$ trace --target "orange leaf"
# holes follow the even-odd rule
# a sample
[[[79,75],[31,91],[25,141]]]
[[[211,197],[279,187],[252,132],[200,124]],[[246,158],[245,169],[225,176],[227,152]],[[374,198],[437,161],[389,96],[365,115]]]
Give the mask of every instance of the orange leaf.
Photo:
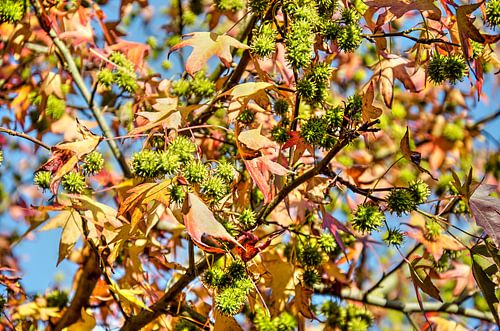
[[[183,213],[184,224],[188,233],[195,244],[203,250],[209,252],[222,254],[226,252],[222,249],[213,245],[217,245],[217,241],[212,239],[217,239],[235,244],[243,248],[226,230],[222,224],[216,220],[212,212],[196,194],[189,192],[184,202]]]
[[[379,117],[382,113],[382,109],[377,107],[373,106],[374,96],[374,85],[371,81],[363,97],[362,102],[362,117],[363,121],[370,121],[371,119],[375,119]],[[391,95],[389,104],[392,103],[392,84],[391,87]],[[386,102],[387,105],[387,99]],[[391,72],[392,74],[392,69]],[[385,95],[384,98],[385,100]]]
[[[186,35],[191,39],[184,40],[174,46],[170,49],[169,54],[172,52],[187,46],[193,47],[193,50],[186,62],[186,71],[191,75],[201,70],[203,66],[207,64],[208,60],[214,55],[218,57],[227,68],[231,67],[232,57],[230,47],[246,49],[250,47],[227,35],[218,35],[212,32],[194,32]]]

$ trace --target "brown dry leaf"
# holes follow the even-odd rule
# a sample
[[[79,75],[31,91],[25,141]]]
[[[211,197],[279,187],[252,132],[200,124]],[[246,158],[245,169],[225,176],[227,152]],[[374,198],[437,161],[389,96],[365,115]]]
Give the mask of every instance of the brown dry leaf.
[[[215,310],[214,313],[215,324],[214,325],[213,331],[243,331],[242,327],[241,327],[233,316],[227,316],[220,313],[219,311]]]
[[[435,5],[433,0],[412,0],[408,1],[402,0],[372,0],[366,2],[366,6],[379,8],[384,7],[389,7],[389,11],[393,14],[398,18],[410,11],[417,10],[423,12],[427,12],[430,19],[434,20],[439,21],[441,17],[441,12],[439,8]]]
[[[225,253],[225,249],[220,248],[213,245],[218,245],[217,240],[227,241],[243,248],[227,231],[221,223],[216,220],[212,212],[196,194],[192,193],[188,193],[183,206],[183,218],[186,229],[191,238],[196,245],[205,251],[213,253]]]
[[[363,121],[367,122],[372,119],[376,119],[382,115],[382,109],[377,107],[373,106],[374,96],[374,86],[373,81],[371,81],[362,99],[362,117]],[[392,103],[392,92],[391,97],[390,103]]]
[[[238,135],[238,140],[249,148],[257,151],[263,149],[263,148],[274,147],[276,146],[275,142],[266,137],[261,134],[262,124],[258,128],[249,130],[242,132]]]
[[[313,291],[304,287],[298,284],[295,289],[295,297],[293,302],[295,307],[300,314],[309,319],[315,319],[315,315],[311,308],[311,298]]]
[[[213,32],[194,32],[184,35],[191,38],[182,41],[171,48],[169,54],[172,52],[187,46],[193,47],[192,52],[187,59],[185,69],[191,75],[199,71],[208,61],[213,56],[217,56],[227,68],[230,68],[232,60],[231,47],[234,47],[243,49],[247,49],[250,47],[227,35],[218,35]]]

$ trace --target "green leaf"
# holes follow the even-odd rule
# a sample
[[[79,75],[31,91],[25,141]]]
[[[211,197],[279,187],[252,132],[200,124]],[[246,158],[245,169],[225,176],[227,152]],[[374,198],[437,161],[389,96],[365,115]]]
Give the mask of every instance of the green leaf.
[[[495,289],[496,285],[488,276],[486,272],[482,268],[480,264],[476,262],[475,256],[473,255],[472,263],[472,267],[473,275],[476,281],[495,319],[496,323],[500,325],[500,319],[498,313],[498,307],[499,301],[495,294]]]

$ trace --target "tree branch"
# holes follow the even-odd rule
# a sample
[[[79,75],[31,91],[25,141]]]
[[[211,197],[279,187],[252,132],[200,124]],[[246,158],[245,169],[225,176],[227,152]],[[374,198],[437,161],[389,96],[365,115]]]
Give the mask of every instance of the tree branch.
[[[46,26],[43,22],[43,11],[40,4],[37,0],[31,0],[31,2],[35,8],[37,16],[41,25],[50,37],[62,56],[61,62],[62,62],[66,69],[71,75],[81,94],[93,114],[93,115],[106,138],[110,138],[114,136],[104,117],[101,109],[92,102],[92,96],[86,85],[82,76],[81,76],[71,53],[65,44],[57,35],[53,28]],[[114,156],[120,165],[125,176],[131,178],[132,174],[127,162],[126,161],[115,140],[111,139],[108,139],[107,142]]]
[[[51,147],[48,145],[39,140],[24,133],[11,130],[6,128],[0,127],[0,132],[1,132],[14,136],[20,137],[24,139],[28,140],[41,147],[50,151]]]
[[[409,30],[405,31],[388,33],[382,33],[367,35],[361,35],[365,38],[371,41],[372,43],[374,38],[399,37],[403,37],[411,40],[417,43],[429,45],[435,43],[440,43],[457,47],[460,47],[460,45],[452,42],[447,41],[437,38],[433,38],[429,39],[421,38],[414,37],[408,34],[413,30]]]

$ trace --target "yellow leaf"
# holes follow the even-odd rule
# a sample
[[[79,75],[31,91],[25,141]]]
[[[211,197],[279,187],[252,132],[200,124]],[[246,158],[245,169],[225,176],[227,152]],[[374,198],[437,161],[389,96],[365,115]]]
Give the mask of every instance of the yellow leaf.
[[[227,316],[222,314],[216,310],[215,311],[214,313],[215,323],[213,331],[243,331],[242,327],[240,326],[233,316]]]
[[[134,135],[154,128],[160,126],[164,128],[178,129],[180,127],[182,118],[181,113],[178,109],[178,104],[176,98],[162,98],[155,100],[158,102],[152,106],[158,112],[138,112],[137,115],[145,118],[150,122],[145,125],[136,128],[129,133],[130,135]]]
[[[54,95],[60,99],[64,99],[64,94],[62,90],[62,82],[61,77],[60,75],[53,72],[49,72],[42,83],[40,87],[40,88],[47,96],[50,95]]]
[[[93,330],[96,325],[96,321],[94,315],[93,317],[91,309],[90,309],[85,310],[83,307],[81,310],[81,318],[75,323],[69,326],[66,330],[69,331],[89,331]]]
[[[142,290],[125,289],[121,289],[118,285],[118,284],[111,280],[111,284],[110,289],[112,291],[116,294],[124,301],[129,304],[146,310],[151,311],[152,310],[148,308],[143,301],[136,297],[136,295],[142,294]]]
[[[269,147],[274,147],[275,143],[265,136],[261,135],[262,123],[258,128],[245,131],[240,133],[237,139],[244,144],[249,148],[254,150],[258,150]]]
[[[231,96],[235,99],[241,99],[250,97],[260,93],[267,89],[268,89],[274,86],[273,84],[264,82],[251,82],[247,83],[239,84],[229,90],[220,96]]]

